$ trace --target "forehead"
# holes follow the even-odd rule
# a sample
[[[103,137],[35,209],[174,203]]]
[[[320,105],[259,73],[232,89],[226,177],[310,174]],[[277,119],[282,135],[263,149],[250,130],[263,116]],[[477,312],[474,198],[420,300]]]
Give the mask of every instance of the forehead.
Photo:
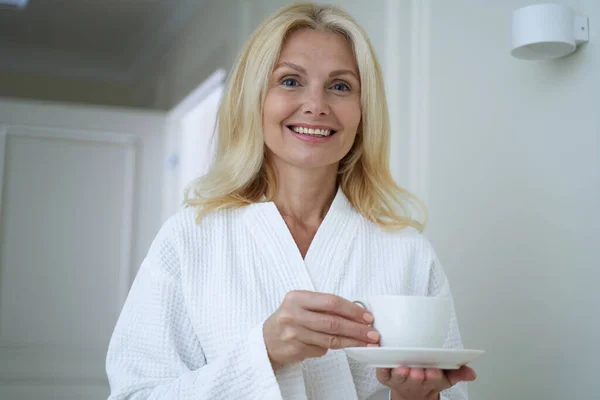
[[[289,61],[303,63],[309,63],[324,67],[333,69],[344,68],[353,70],[357,72],[356,63],[351,45],[348,40],[343,35],[335,33],[323,31],[317,31],[309,29],[303,29],[291,33],[286,39],[282,46],[280,54],[279,61]]]

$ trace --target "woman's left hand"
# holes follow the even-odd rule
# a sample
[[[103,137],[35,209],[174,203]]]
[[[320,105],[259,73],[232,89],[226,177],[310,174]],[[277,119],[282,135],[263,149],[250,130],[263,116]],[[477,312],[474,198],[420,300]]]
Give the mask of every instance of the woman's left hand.
[[[456,370],[447,370],[415,368],[401,367],[392,369],[386,368],[378,368],[376,374],[378,381],[391,389],[391,400],[438,400],[440,393],[449,388],[462,381],[475,381],[476,375],[473,369],[466,366],[464,366]]]

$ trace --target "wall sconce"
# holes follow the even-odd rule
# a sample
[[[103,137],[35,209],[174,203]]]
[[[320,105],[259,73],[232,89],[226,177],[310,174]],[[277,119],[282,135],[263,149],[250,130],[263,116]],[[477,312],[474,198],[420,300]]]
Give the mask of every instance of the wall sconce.
[[[531,60],[546,60],[566,56],[575,51],[578,45],[589,41],[589,27],[588,16],[576,16],[571,8],[557,4],[537,4],[517,9],[513,12],[512,23],[512,44],[511,55],[518,59]]]

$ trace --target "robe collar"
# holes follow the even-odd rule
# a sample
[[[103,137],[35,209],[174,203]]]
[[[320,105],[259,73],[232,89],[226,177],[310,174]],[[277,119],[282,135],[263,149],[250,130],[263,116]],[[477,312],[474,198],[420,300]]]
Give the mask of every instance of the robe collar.
[[[244,222],[257,243],[260,250],[271,263],[273,273],[279,275],[282,286],[286,291],[293,290],[307,290],[325,292],[331,292],[335,285],[337,278],[343,271],[347,257],[361,221],[362,217],[352,206],[341,188],[338,188],[333,201],[314,237],[304,259],[301,254],[284,220],[273,201],[255,203],[245,207],[242,213]]]

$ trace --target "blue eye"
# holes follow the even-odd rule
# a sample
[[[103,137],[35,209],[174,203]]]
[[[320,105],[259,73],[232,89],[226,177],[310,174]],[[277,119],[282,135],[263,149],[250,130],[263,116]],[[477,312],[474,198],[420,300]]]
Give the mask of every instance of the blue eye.
[[[298,83],[297,79],[293,78],[285,78],[285,79],[281,81],[281,85],[285,86],[286,87],[294,87],[298,86],[299,83]]]
[[[345,83],[339,82],[337,83],[335,83],[332,87],[333,90],[342,91],[349,91],[351,90],[350,86]]]

